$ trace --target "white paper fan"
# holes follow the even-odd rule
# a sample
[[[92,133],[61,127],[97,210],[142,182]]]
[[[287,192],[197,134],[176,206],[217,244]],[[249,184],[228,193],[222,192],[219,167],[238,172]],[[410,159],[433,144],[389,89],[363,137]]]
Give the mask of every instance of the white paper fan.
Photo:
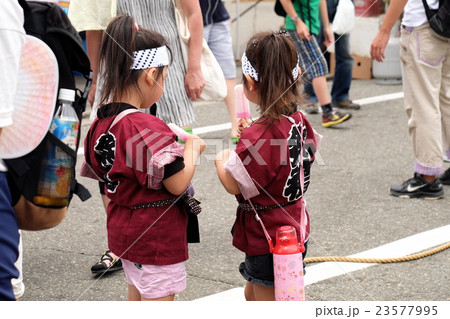
[[[59,75],[58,74],[58,64],[55,56],[49,47],[42,41],[35,37],[26,35],[25,41],[21,56],[20,63],[17,89],[14,101],[13,124],[3,129],[0,135],[0,158],[6,159],[20,157],[30,152],[41,143],[48,130],[53,117],[57,96]]]

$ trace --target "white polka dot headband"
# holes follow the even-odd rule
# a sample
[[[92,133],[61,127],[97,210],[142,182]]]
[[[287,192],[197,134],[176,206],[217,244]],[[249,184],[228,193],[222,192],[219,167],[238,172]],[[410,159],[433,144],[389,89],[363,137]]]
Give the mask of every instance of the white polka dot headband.
[[[168,50],[166,46],[161,47],[137,51],[133,52],[133,63],[130,69],[138,70],[145,69],[153,67],[159,67],[169,65],[169,55]]]
[[[244,51],[241,61],[242,61],[242,73],[250,76],[250,77],[256,81],[258,81],[258,74],[254,67],[252,66],[245,53]],[[292,71],[292,76],[293,74],[294,81],[297,80],[299,73],[299,60],[297,60],[297,64],[296,65]]]

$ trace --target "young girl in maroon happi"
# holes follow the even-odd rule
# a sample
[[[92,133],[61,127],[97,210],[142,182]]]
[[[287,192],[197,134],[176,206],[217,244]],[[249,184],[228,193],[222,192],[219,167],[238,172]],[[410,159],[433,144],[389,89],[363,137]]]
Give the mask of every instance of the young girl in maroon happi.
[[[245,260],[238,269],[247,281],[245,289],[246,300],[275,300],[273,262],[271,250],[261,224],[255,217],[254,207],[273,241],[277,228],[286,225],[294,226],[298,235],[302,235],[306,242],[309,235],[309,218],[305,208],[303,196],[308,187],[310,179],[310,169],[320,139],[302,113],[296,110],[296,105],[300,104],[298,58],[296,48],[288,35],[284,32],[255,34],[248,42],[242,60],[244,92],[248,100],[258,105],[260,116],[253,124],[247,119],[240,120],[242,134],[236,150],[224,150],[216,156],[216,168],[220,180],[227,191],[235,195],[239,205],[233,229],[233,245],[245,253]],[[307,225],[302,230],[300,224]]]
[[[186,190],[194,174],[196,161],[205,148],[204,142],[195,135],[189,136],[184,146],[177,142],[174,134],[166,124],[155,116],[138,111],[154,104],[162,96],[168,66],[171,60],[170,50],[164,37],[157,33],[138,27],[131,16],[119,16],[109,24],[102,45],[100,62],[104,65],[105,74],[101,106],[98,111],[98,117],[92,124],[85,141],[85,162],[83,174],[105,181],[105,192],[110,201],[107,211],[108,244],[111,251],[121,258],[128,286],[128,300],[174,300],[174,295],[186,288],[186,274],[184,262],[188,259],[187,236],[186,232],[188,217],[180,197]]]

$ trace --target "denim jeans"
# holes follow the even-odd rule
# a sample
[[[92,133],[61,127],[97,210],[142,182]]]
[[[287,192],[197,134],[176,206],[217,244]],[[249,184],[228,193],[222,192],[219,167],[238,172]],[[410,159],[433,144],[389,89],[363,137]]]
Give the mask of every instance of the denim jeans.
[[[346,34],[342,35],[334,34],[335,44],[335,69],[331,93],[332,102],[340,102],[349,98],[349,91],[352,79],[353,59],[350,53],[350,34]],[[332,22],[336,13],[336,10],[339,0],[326,0],[327,4],[328,14],[330,22]],[[316,102],[318,101],[316,97],[311,83],[304,83],[305,91],[308,100]],[[323,43],[324,39],[322,28],[321,31],[317,38],[319,44]]]
[[[15,300],[11,280],[12,278],[16,278],[20,275],[14,264],[18,257],[19,234],[17,221],[15,213],[11,205],[11,197],[5,171],[0,173],[0,300],[2,301],[6,300],[11,301]]]

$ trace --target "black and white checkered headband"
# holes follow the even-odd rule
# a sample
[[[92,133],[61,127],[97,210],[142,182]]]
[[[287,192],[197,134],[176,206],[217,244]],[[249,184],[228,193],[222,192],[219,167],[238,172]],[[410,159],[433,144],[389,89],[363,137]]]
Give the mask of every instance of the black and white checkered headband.
[[[133,57],[134,59],[131,68],[135,70],[145,69],[153,67],[159,67],[169,65],[169,55],[168,50],[166,46],[161,47],[137,51],[133,52]]]
[[[242,61],[242,72],[244,75],[246,74],[256,81],[258,81],[258,74],[254,67],[252,66],[245,53],[244,51],[241,61]],[[294,81],[297,80],[299,73],[299,60],[297,60],[297,64],[296,65],[292,71],[292,76],[293,74]]]

